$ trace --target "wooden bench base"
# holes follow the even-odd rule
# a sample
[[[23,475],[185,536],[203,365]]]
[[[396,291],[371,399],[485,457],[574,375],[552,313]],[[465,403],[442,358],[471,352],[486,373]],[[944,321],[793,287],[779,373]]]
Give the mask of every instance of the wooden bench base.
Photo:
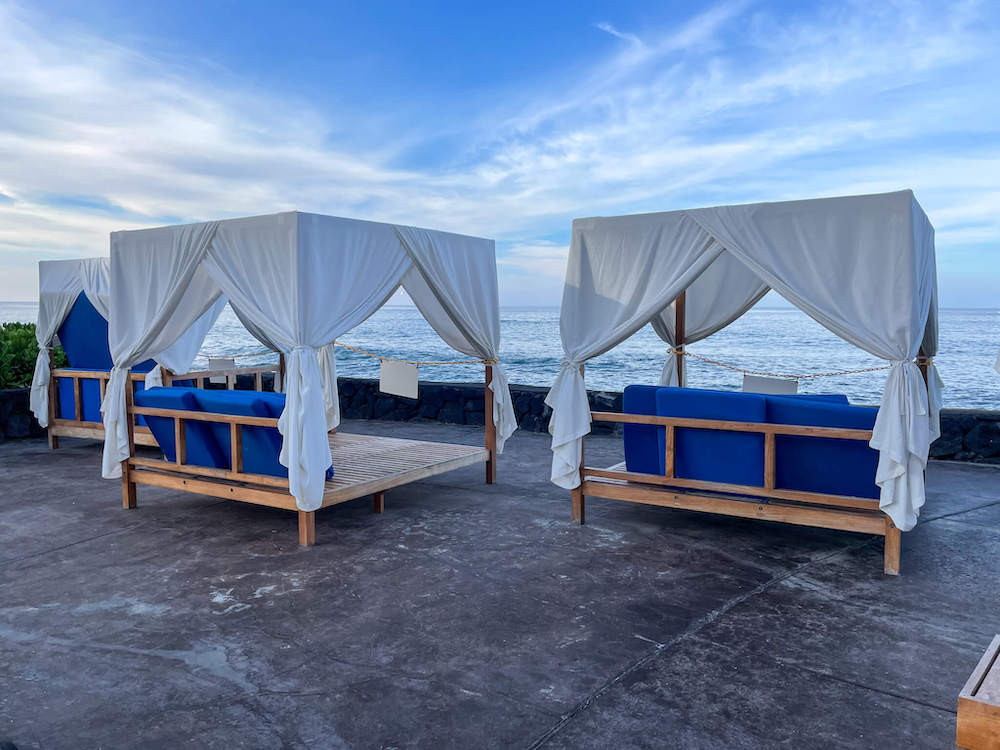
[[[673,480],[651,475],[648,482],[634,481],[639,475],[626,473],[623,463],[604,469],[583,468],[581,485],[572,491],[571,520],[581,524],[585,523],[585,496],[592,496],[666,507],[778,522],[880,535],[885,536],[884,573],[898,575],[900,555],[900,532],[886,515],[879,510],[877,501],[859,498],[844,498],[844,506],[821,504],[820,500],[807,500],[809,493],[789,493],[789,498],[735,496],[699,488],[673,487],[670,482],[710,485],[692,480]],[[790,498],[795,494],[804,499],[797,501]],[[837,498],[829,498],[831,504]]]
[[[321,508],[372,495],[375,514],[384,511],[384,494],[386,490],[469,465],[488,462],[490,451],[481,447],[353,434],[337,432],[328,436],[336,475],[327,483]],[[315,543],[315,511],[300,511],[287,488],[287,480],[260,476],[259,482],[237,481],[227,477],[228,471],[133,457],[123,465],[123,505],[127,508],[136,508],[135,487],[140,484],[197,493],[284,509],[298,512],[299,545],[309,546]]]

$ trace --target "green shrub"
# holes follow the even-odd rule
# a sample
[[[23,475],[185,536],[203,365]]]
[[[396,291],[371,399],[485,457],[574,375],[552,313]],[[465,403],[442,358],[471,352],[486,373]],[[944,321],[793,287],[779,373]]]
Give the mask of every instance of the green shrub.
[[[35,333],[35,324],[11,322],[0,324],[0,388],[19,388],[29,386],[32,380],[38,349]],[[68,363],[62,348],[57,346],[54,350],[55,367],[66,367]]]

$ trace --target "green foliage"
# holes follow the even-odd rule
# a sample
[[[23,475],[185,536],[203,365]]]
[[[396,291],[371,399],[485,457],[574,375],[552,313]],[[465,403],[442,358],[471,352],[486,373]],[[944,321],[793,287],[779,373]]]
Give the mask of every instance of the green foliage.
[[[35,324],[11,322],[0,324],[0,388],[18,388],[30,386],[38,350],[35,334]],[[69,364],[61,347],[54,347],[55,367],[65,367]]]

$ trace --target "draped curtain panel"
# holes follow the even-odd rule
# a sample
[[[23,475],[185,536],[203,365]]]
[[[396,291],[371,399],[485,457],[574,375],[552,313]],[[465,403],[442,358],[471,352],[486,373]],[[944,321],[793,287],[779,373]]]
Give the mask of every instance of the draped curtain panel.
[[[49,358],[53,341],[59,329],[83,288],[83,284],[80,272],[80,261],[74,260],[44,261],[39,263],[39,309],[36,327],[36,339],[39,349],[36,360],[29,396],[29,405],[38,422],[43,428],[48,426],[49,408],[50,364]]]
[[[696,343],[721,330],[740,317],[757,303],[768,292],[768,286],[752,273],[738,260],[728,253],[721,253],[692,283],[685,291],[685,321],[684,344]],[[652,328],[661,339],[672,347],[676,346],[675,331],[675,306],[672,304],[651,320]],[[669,386],[686,385],[678,382],[677,355],[671,352],[666,360],[661,376],[660,385]]]
[[[414,266],[403,279],[403,286],[423,316],[445,342],[454,349],[468,356],[486,360],[499,360],[500,337],[500,317],[494,241],[430,231],[411,227],[397,227],[396,231]],[[506,441],[518,427],[506,373],[499,361],[492,365],[492,378],[488,386],[494,395],[493,418],[497,433],[497,451],[502,452]]]
[[[121,463],[129,454],[125,399],[129,369],[134,365],[165,350],[181,337],[215,302],[220,293],[219,286],[200,268],[217,228],[217,222],[113,233],[111,237],[111,284],[112,296],[109,325],[109,346],[114,363],[102,406],[105,429],[105,443],[101,474],[106,478],[121,477]]]
[[[552,480],[565,488],[579,485],[579,440],[590,428],[580,364],[630,336],[645,320],[652,320],[703,272],[721,252],[731,256],[745,268],[744,299],[732,301],[732,315],[752,300],[755,284],[773,289],[838,336],[891,363],[870,446],[881,453],[875,482],[881,487],[880,506],[901,530],[912,529],[924,500],[923,473],[930,443],[938,435],[941,383],[932,366],[927,389],[913,360],[924,342],[936,346],[936,278],[933,229],[910,190],[887,194],[721,207],[574,222],[561,323],[566,362],[547,399],[554,411],[550,427],[553,438]],[[740,274],[738,265],[729,264],[727,278]],[[675,280],[695,268],[694,278]],[[658,327],[670,335],[661,315]],[[588,317],[581,313],[589,304],[593,311]],[[658,271],[662,263],[671,271]]]

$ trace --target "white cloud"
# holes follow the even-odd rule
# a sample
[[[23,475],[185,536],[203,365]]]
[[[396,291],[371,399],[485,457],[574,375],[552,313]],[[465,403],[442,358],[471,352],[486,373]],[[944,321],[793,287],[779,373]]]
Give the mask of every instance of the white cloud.
[[[364,148],[331,145],[331,134],[345,128],[301,102],[253,89],[232,73],[116,45],[20,6],[0,4],[0,269],[32,264],[36,258],[106,253],[108,232],[171,220],[190,220],[298,209],[408,222],[500,239],[504,301],[558,303],[566,246],[532,238],[567,235],[572,217],[678,208],[693,205],[914,188],[935,224],[944,274],[951,245],[998,241],[1000,231],[1000,144],[992,136],[1000,105],[988,95],[1000,57],[992,42],[996,22],[985,5],[833,3],[818,11],[773,14],[756,4],[721,2],[674,28],[642,32],[642,39],[605,20],[597,28],[624,41],[612,55],[591,64],[569,87],[538,84],[529,102],[495,91],[499,107],[466,126],[467,148],[437,167],[401,169],[403,147],[434,137],[412,122],[398,123],[406,139]],[[0,298],[32,298],[21,274],[0,274]],[[365,121],[354,126],[362,143]]]

